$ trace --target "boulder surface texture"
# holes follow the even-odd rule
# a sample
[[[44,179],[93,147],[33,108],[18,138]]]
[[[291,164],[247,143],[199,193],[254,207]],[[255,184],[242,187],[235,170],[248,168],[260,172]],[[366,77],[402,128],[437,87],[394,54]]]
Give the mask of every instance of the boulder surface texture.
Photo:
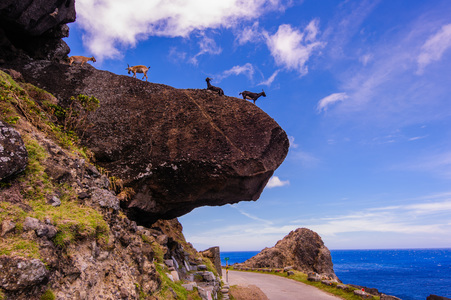
[[[0,258],[0,268],[3,272],[0,272],[0,286],[4,289],[10,291],[14,291],[32,287],[48,279],[49,273],[44,263],[38,259],[30,259],[12,256],[13,257],[1,255]]]
[[[123,180],[126,186],[132,187],[136,193],[129,201],[123,202],[122,206],[130,217],[143,225],[152,223],[159,219],[170,219],[187,213],[196,207],[208,205],[215,206],[247,200],[257,200],[271,176],[287,155],[289,143],[286,133],[274,120],[254,104],[234,97],[220,96],[204,89],[177,89],[99,70],[89,65],[82,66],[45,61],[33,61],[15,68],[20,70],[26,80],[50,92],[57,97],[62,105],[72,96],[82,94],[97,97],[101,105],[90,117],[91,127],[82,133],[84,144],[94,152],[97,164],[108,170],[110,174]]]
[[[26,168],[28,161],[28,154],[21,137],[19,133],[15,129],[0,121],[0,181],[8,177],[16,174],[22,171]]]
[[[278,241],[274,247],[264,249],[258,254],[239,265],[243,267],[254,268],[282,268],[290,266],[297,270],[305,273],[314,272],[333,279],[338,279],[335,274],[333,269],[333,265],[330,252],[323,242],[320,236],[315,232],[306,228],[298,228],[290,233],[281,240]]]

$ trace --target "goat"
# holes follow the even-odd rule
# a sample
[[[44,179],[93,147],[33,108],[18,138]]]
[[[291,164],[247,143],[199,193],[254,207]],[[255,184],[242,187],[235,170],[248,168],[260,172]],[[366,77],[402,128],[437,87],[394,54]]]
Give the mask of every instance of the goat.
[[[213,86],[210,84],[211,78],[207,77],[206,79],[207,85],[207,90],[210,90],[218,93],[219,96],[224,95],[224,93],[222,89],[218,87]]]
[[[71,66],[74,62],[77,63],[81,63],[81,66],[88,61],[96,62],[96,59],[94,57],[88,58],[90,57],[80,56],[71,56],[69,59],[70,64]]]
[[[136,78],[136,73],[143,73],[144,75],[142,79],[146,78],[146,81],[148,81],[147,73],[151,66],[147,67],[143,65],[139,65],[130,67],[128,64],[128,67],[126,69],[128,72],[129,75],[132,71],[133,73],[133,77]]]
[[[266,96],[266,95],[263,89],[261,93],[255,93],[247,91],[244,91],[238,94],[242,95],[244,100],[248,99],[249,100],[253,100],[253,101],[255,105],[255,101],[261,96],[267,97]]]

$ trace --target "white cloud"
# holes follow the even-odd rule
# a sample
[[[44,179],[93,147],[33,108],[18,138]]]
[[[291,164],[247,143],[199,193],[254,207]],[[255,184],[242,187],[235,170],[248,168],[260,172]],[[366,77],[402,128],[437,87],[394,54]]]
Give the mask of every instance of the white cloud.
[[[77,16],[77,23],[85,32],[83,39],[84,43],[92,53],[100,59],[120,56],[124,48],[135,46],[139,40],[143,40],[151,36],[182,37],[188,37],[192,32],[205,30],[211,28],[231,28],[241,21],[256,19],[266,12],[284,9],[291,2],[284,0],[251,0],[247,1],[235,0],[210,1],[206,0],[188,0],[182,1],[176,0],[154,1],[128,0],[110,0],[106,1],[94,0],[77,0],[76,4]]]
[[[413,50],[421,47],[418,25],[414,24],[401,32],[391,39],[384,42],[382,46],[375,45],[372,50],[372,63],[365,66],[361,64],[351,66],[341,73],[334,75],[343,82],[338,88],[345,92],[348,97],[337,109],[335,116],[341,116],[347,120],[367,124],[386,126],[396,124],[395,126],[405,126],[411,124],[423,123],[430,120],[435,120],[449,116],[450,111],[445,109],[449,93],[447,87],[444,83],[448,77],[447,68],[444,64],[441,71],[429,76],[416,76],[417,62]]]
[[[298,148],[299,145],[294,142],[295,140],[296,139],[292,136],[288,136],[289,142],[291,148]]]
[[[264,33],[266,37],[266,42],[269,49],[276,62],[277,65],[282,66],[289,70],[296,70],[301,76],[308,73],[308,68],[306,64],[313,53],[313,51],[324,46],[324,43],[317,41],[316,38],[318,31],[318,21],[313,19],[303,31],[297,29],[293,29],[290,24],[284,24],[279,26],[278,30],[274,35],[270,35],[266,32]]]
[[[266,186],[268,188],[280,187],[284,186],[289,185],[289,180],[283,181],[279,179],[280,178],[276,176],[272,176],[268,182]]]
[[[410,234],[438,234],[451,233],[451,229],[447,223],[449,213],[451,213],[451,199],[444,199],[440,201],[375,208],[360,211],[356,211],[351,214],[307,221],[305,220],[293,222],[295,223],[302,222],[298,226],[304,226],[316,231],[321,235],[328,235],[332,236],[344,233],[361,232],[376,232],[387,233]]]
[[[169,52],[168,54],[168,58],[174,62],[184,61],[187,55],[187,53],[182,51],[177,50],[175,47],[171,47]]]
[[[417,74],[422,74],[426,66],[435,61],[440,60],[445,51],[451,47],[451,23],[446,25],[442,26],[440,30],[428,39],[423,45],[421,49],[422,50],[417,59],[418,67]]]
[[[214,39],[208,37],[202,34],[202,38],[199,42],[199,46],[200,50],[195,56],[190,59],[190,63],[197,64],[197,57],[198,57],[205,54],[217,55],[221,53],[222,49],[218,46],[214,40]]]
[[[359,60],[363,65],[364,66],[365,66],[373,59],[373,55],[371,54],[366,54],[362,56],[359,59]]]
[[[262,30],[259,29],[259,23],[257,22],[253,22],[255,23],[251,26],[245,27],[244,29],[238,28],[238,32],[236,33],[236,37],[235,41],[240,45],[243,45],[249,42],[253,42],[254,43],[262,41],[264,37],[262,33]]]
[[[239,211],[239,213],[255,221],[261,222],[270,225],[272,224],[272,221],[269,221],[258,217],[248,213],[234,205],[230,205],[234,208]]]
[[[428,136],[414,136],[416,137],[412,137],[407,140],[412,141],[423,139],[427,137]]]
[[[272,246],[291,231],[303,227],[311,229],[319,234],[329,249],[337,247],[356,248],[368,248],[404,247],[411,244],[415,246],[428,244],[432,247],[449,247],[449,240],[443,239],[443,236],[451,236],[451,224],[448,217],[451,212],[451,192],[419,197],[415,199],[406,199],[411,203],[404,205],[396,205],[358,210],[355,206],[351,213],[332,215],[321,218],[314,217],[307,219],[289,219],[287,215],[279,219],[268,220],[257,217],[238,208],[239,204],[232,205],[240,214],[248,218],[247,222],[225,222],[224,226],[208,228],[206,231],[204,225],[198,233],[189,236],[189,240],[197,246],[202,244],[201,248],[206,248],[212,245],[220,245],[223,251],[258,250]],[[373,240],[378,236],[376,244]],[[325,211],[321,210],[322,215]]]
[[[335,17],[331,19],[325,30],[323,37],[329,41],[328,44],[332,46],[328,50],[333,59],[341,59],[345,56],[347,56],[346,47],[353,37],[362,32],[362,24],[368,17],[381,1],[379,0],[366,0],[362,1],[343,1],[336,12]]]
[[[252,80],[255,72],[253,65],[249,63],[243,64],[245,65],[239,66],[240,65],[235,66],[230,69],[225,71],[220,75],[216,76],[217,80],[218,81],[219,81],[232,75],[238,76],[237,75],[243,74],[249,78],[251,80]]]
[[[345,100],[348,97],[346,93],[335,93],[321,99],[318,103],[317,108],[318,112],[325,111],[327,111],[328,106],[336,102]]]
[[[270,86],[273,82],[280,71],[281,70],[276,70],[268,79],[263,81],[258,84],[259,85],[263,85]]]

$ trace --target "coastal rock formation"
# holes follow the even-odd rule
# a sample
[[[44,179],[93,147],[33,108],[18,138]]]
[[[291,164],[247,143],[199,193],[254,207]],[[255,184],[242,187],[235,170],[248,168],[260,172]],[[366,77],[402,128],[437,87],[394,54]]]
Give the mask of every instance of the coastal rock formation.
[[[96,97],[100,102],[100,106],[89,119],[93,126],[82,133],[84,144],[94,152],[97,164],[111,172],[114,176],[123,179],[126,186],[132,187],[136,193],[130,201],[121,203],[128,215],[140,224],[150,224],[161,218],[169,219],[183,215],[197,207],[207,205],[216,206],[246,200],[257,200],[270,177],[287,155],[289,144],[286,133],[276,122],[258,107],[241,99],[217,95],[206,90],[182,90],[159,84],[145,82],[129,77],[98,70],[88,65],[82,67],[46,61],[32,61],[26,64],[13,67],[21,71],[24,79],[50,92],[59,99],[61,106],[71,97],[80,94]]]
[[[21,137],[19,133],[13,128],[0,121],[0,180],[4,179],[15,174],[19,173],[24,170],[27,165],[28,161],[28,154]]]
[[[19,56],[22,54],[35,58],[46,59],[62,59],[68,54],[70,50],[66,43],[60,39],[69,35],[69,29],[66,24],[75,21],[75,0],[51,0],[47,1],[37,0],[20,1],[12,0],[2,0],[0,4],[0,57],[5,58],[10,58]]]
[[[260,253],[241,264],[236,264],[237,267],[254,268],[282,268],[290,266],[297,270],[305,273],[314,272],[319,274],[323,277],[327,277],[331,279],[338,280],[334,272],[330,252],[323,242],[320,236],[316,233],[306,228],[298,228],[290,233],[281,240],[278,241],[274,247],[263,249]]]

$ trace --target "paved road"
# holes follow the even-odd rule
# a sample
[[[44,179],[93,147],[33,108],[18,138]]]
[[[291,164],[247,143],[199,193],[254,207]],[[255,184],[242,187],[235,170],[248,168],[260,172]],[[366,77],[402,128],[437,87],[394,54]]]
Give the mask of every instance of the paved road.
[[[228,276],[229,286],[238,285],[242,286],[255,285],[263,291],[270,300],[337,300],[341,298],[326,293],[312,286],[307,285],[300,282],[274,275],[249,272],[231,271],[229,269]],[[226,282],[226,274],[224,269],[223,272],[223,281]]]

